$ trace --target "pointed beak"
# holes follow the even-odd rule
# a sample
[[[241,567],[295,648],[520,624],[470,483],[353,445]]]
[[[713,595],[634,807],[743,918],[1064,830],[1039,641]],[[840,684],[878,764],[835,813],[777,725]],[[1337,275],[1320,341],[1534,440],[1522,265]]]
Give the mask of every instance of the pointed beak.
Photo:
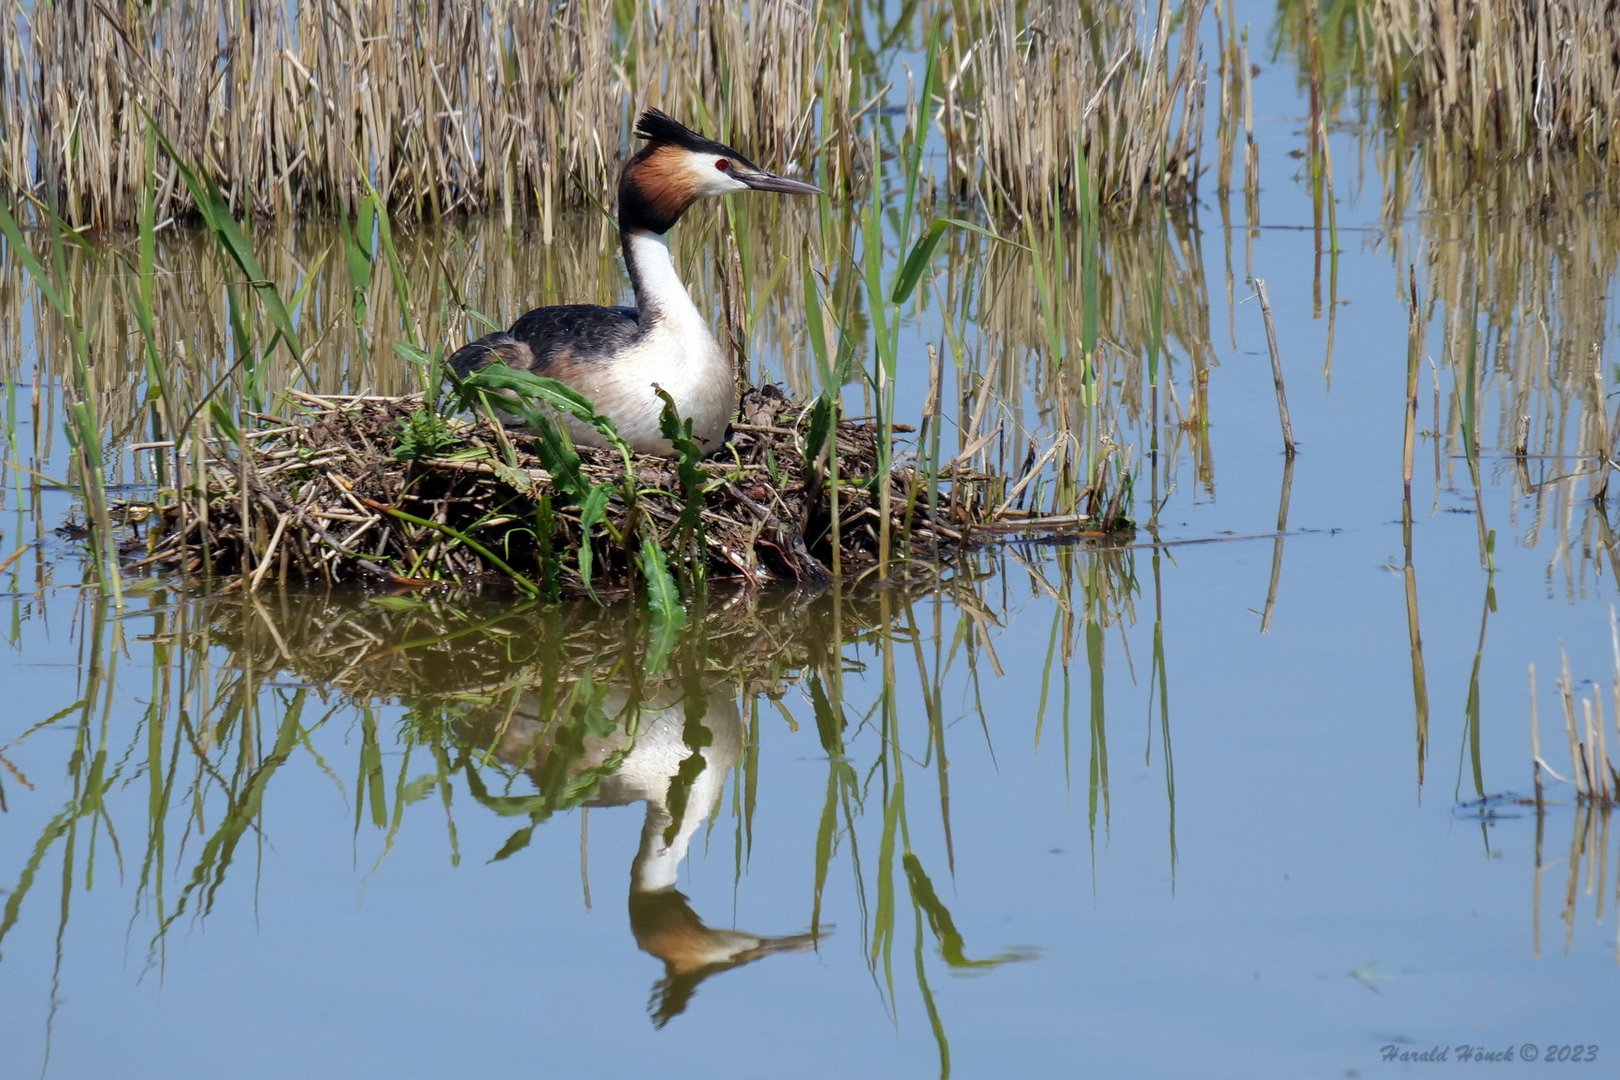
[[[763,171],[734,166],[731,175],[755,190],[794,194],[820,194],[822,190],[814,185]]]

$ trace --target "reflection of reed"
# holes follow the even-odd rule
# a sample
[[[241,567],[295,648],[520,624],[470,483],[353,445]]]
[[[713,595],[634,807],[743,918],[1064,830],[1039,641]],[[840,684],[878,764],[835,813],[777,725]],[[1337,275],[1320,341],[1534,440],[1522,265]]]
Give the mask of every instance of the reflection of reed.
[[[395,699],[425,704],[484,705],[545,688],[552,701],[566,701],[582,678],[594,684],[636,684],[638,673],[668,661],[675,641],[699,642],[706,662],[738,685],[756,690],[775,687],[805,668],[832,662],[831,644],[882,632],[873,600],[845,597],[836,606],[825,593],[774,591],[714,600],[693,610],[696,627],[670,638],[652,632],[649,615],[640,603],[629,602],[605,609],[593,604],[554,605],[498,599],[413,597],[371,603],[359,595],[266,593],[249,600],[221,600],[210,606],[213,638],[228,649],[231,667],[294,672],[300,679],[358,700]]]
[[[1605,905],[1615,901],[1609,889],[1611,807],[1587,803],[1578,807],[1574,814],[1568,851],[1562,860],[1565,872],[1560,910],[1560,921],[1564,929],[1563,942],[1565,951],[1570,950],[1576,930],[1583,878],[1586,884],[1584,890],[1594,904],[1593,918],[1600,921],[1605,917]],[[1539,807],[1536,812],[1536,861],[1533,889],[1533,948],[1538,957],[1541,952],[1541,936],[1542,883],[1547,871],[1561,860],[1544,855],[1545,833],[1548,814]],[[1614,957],[1620,964],[1620,935],[1617,935]]]
[[[1436,488],[1474,487],[1472,480],[1455,475],[1459,460],[1471,471],[1491,467],[1485,458],[1516,456],[1515,479],[1530,502],[1530,518],[1517,523],[1526,545],[1537,545],[1548,528],[1556,532],[1561,550],[1602,553],[1606,528],[1590,499],[1602,493],[1618,426],[1606,412],[1612,389],[1615,345],[1608,334],[1618,311],[1611,284],[1620,272],[1620,207],[1587,197],[1594,177],[1572,169],[1552,186],[1519,177],[1500,176],[1490,183],[1474,183],[1432,147],[1413,155],[1387,146],[1379,159],[1386,179],[1385,205],[1393,260],[1403,280],[1407,265],[1416,263],[1422,325],[1438,329],[1434,356],[1452,385],[1437,416]],[[1584,558],[1565,569],[1572,589],[1588,575]]]
[[[1102,328],[1100,390],[1114,393],[1133,421],[1139,421],[1146,396],[1146,352],[1157,338],[1168,359],[1185,361],[1187,378],[1213,364],[1208,286],[1205,278],[1200,234],[1194,219],[1176,214],[1168,218],[1163,232],[1155,225],[1104,229],[1096,252],[1086,250],[1078,230],[1061,235],[1062,249],[1042,253],[1047,280],[1057,282],[1061,330],[1065,336],[1078,341],[1085,316],[1082,265],[1095,257],[1099,261],[1097,321]],[[984,350],[1007,357],[1044,357],[1047,329],[1034,298],[1038,295],[1035,261],[1028,252],[1003,244],[987,243],[973,234],[953,233],[947,271],[959,275],[974,266],[982,284],[974,297],[974,318],[982,333]],[[1067,371],[1038,370],[1029,374],[1039,382],[1031,389],[1037,398],[1049,398],[1054,383],[1065,378],[1072,387],[1080,375],[1076,356]],[[1008,380],[1019,378],[1021,365],[1002,362]],[[1011,381],[1002,390],[1008,400],[1018,400]],[[1162,291],[1162,298],[1156,327],[1155,296]]]
[[[1163,223],[1103,228],[1096,248],[1089,248],[1077,229],[1048,238],[1055,246],[1035,253],[965,232],[949,232],[938,288],[949,317],[961,323],[946,339],[960,344],[962,431],[988,431],[1004,423],[1002,471],[1017,475],[1030,437],[1054,431],[1075,436],[1075,454],[1094,453],[1097,446],[1136,442],[1121,436],[1127,426],[1188,428],[1204,447],[1198,390],[1215,360],[1199,230],[1191,218],[1172,214]],[[1094,322],[1101,330],[1094,357],[1052,354],[1051,340],[1082,341],[1089,303],[1083,265],[1097,263]],[[1036,299],[1041,279],[1054,285],[1055,310],[1045,313]],[[1157,382],[1164,394],[1155,398],[1150,371],[1151,356],[1157,356]],[[995,408],[983,410],[977,396],[981,386]],[[1172,471],[1177,439],[1165,461],[1165,476]],[[982,410],[989,417],[974,425],[969,419]]]

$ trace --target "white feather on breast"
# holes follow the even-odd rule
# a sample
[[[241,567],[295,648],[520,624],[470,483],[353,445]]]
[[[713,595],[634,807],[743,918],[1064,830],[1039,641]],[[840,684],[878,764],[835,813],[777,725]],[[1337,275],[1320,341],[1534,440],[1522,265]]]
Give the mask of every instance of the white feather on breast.
[[[592,400],[599,412],[613,419],[621,436],[636,452],[670,454],[673,448],[662,436],[660,422],[662,403],[654,388],[662,388],[672,399],[680,416],[691,419],[694,438],[710,452],[719,448],[736,403],[735,368],[730,356],[719,344],[677,275],[664,237],[639,230],[628,238],[627,255],[634,263],[633,277],[639,284],[637,299],[646,328],[631,347],[591,365],[574,380],[577,388]],[[596,446],[605,445],[597,432],[571,420],[568,426],[576,442]]]

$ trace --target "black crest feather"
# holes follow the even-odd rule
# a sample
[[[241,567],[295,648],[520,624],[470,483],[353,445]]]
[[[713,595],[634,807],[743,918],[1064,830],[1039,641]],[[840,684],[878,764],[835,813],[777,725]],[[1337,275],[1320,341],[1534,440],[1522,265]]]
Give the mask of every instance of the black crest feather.
[[[650,142],[672,144],[694,152],[703,152],[739,156],[735,151],[725,145],[709,139],[655,108],[649,108],[640,115],[635,128],[636,134]]]

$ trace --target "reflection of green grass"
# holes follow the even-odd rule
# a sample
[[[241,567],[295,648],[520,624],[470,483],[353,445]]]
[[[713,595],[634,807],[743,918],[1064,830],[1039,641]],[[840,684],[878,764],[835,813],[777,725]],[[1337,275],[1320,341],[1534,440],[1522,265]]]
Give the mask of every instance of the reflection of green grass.
[[[0,238],[33,282],[41,298],[68,329],[72,395],[67,405],[64,427],[73,452],[74,480],[90,530],[89,541],[95,556],[93,563],[101,582],[115,597],[121,595],[122,580],[118,570],[116,544],[104,479],[105,448],[92,385],[92,362],[88,339],[82,327],[80,309],[84,302],[67,286],[66,248],[79,239],[54,212],[48,212],[48,266],[36,257],[24,239],[20,227],[5,205],[0,204]]]
[[[11,761],[20,745],[39,752],[47,730],[72,731],[66,764],[71,801],[4,872],[10,877],[0,946],[36,912],[53,879],[41,870],[57,852],[69,862],[58,907],[70,914],[78,890],[107,873],[107,858],[141,869],[129,878],[138,909],[150,917],[152,962],[162,963],[169,929],[243,900],[262,862],[251,853],[296,773],[341,792],[357,845],[372,844],[379,867],[413,831],[447,829],[452,864],[461,860],[468,815],[493,815],[513,822],[504,842],[470,853],[479,860],[519,858],[547,823],[598,798],[638,741],[644,710],[680,703],[687,753],[665,798],[675,821],[701,781],[722,705],[741,690],[750,734],[734,765],[738,881],[749,857],[760,780],[759,719],[775,710],[826,753],[829,782],[813,838],[812,928],[821,926],[827,889],[852,886],[868,955],[889,1002],[901,1000],[913,979],[945,1057],[952,1018],[931,987],[940,974],[985,971],[1028,954],[982,944],[986,929],[955,912],[944,877],[958,874],[950,780],[951,738],[1005,739],[1006,722],[955,726],[946,710],[957,682],[995,664],[995,619],[962,580],[954,603],[899,587],[726,601],[672,629],[636,602],[607,609],[410,595],[367,600],[272,594],[151,607],[155,629],[148,642],[122,642],[116,610],[92,594],[76,623],[86,635],[85,684],[70,705],[0,749]],[[1091,557],[1070,553],[1064,570],[1076,609],[1110,626],[1125,616],[1129,601],[1114,569],[1095,575]],[[120,719],[119,656],[133,646],[153,674],[134,728]],[[1093,679],[1104,643],[1101,624],[1086,644]],[[901,687],[912,678],[925,709],[909,714]],[[1105,771],[1106,743],[1097,743],[1092,760]],[[869,662],[868,679],[851,679],[852,666]]]

